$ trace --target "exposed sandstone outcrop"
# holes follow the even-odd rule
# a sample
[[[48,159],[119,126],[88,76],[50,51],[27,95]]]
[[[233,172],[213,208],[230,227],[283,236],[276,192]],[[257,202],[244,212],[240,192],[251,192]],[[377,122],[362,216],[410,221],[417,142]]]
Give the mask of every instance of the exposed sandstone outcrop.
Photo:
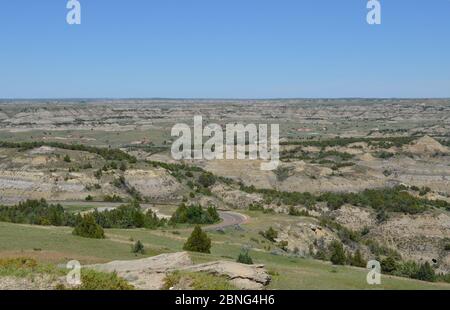
[[[125,261],[114,261],[109,263],[85,266],[84,267],[106,272],[117,272],[117,274],[125,279],[138,289],[154,290],[163,288],[166,275],[174,271],[201,272],[225,277],[235,286],[242,289],[261,289],[270,282],[271,278],[265,270],[263,265],[246,265],[234,262],[226,261],[220,261],[194,265],[187,252],[181,252],[177,253],[164,254],[152,257],[137,260]]]
[[[366,227],[370,227],[375,225],[375,217],[372,213],[370,209],[365,209],[352,206],[349,205],[345,205],[337,210],[331,212],[330,215],[340,224],[345,226],[350,229],[354,231],[359,231]]]
[[[251,204],[256,203],[261,203],[263,200],[262,196],[258,194],[251,194],[220,184],[213,187],[211,191],[215,194],[221,197],[222,200],[226,203],[232,205],[237,208],[241,209],[246,208]]]
[[[375,225],[371,231],[370,236],[382,243],[394,248],[401,253],[404,258],[421,262],[427,261],[438,266],[438,271],[448,273],[450,270],[449,260],[450,254],[443,247],[445,238],[450,236],[450,217],[445,214],[426,213],[418,215],[398,215],[381,225]]]
[[[440,144],[439,142],[432,138],[428,136],[424,136],[413,143],[404,147],[404,150],[407,152],[418,155],[432,155],[441,153],[445,153],[445,154],[449,153],[449,149]]]
[[[145,196],[156,198],[165,198],[172,197],[182,189],[180,185],[175,178],[170,175],[166,170],[162,169],[155,169],[153,170],[127,170],[124,175],[125,178],[128,184],[134,187],[141,193]]]

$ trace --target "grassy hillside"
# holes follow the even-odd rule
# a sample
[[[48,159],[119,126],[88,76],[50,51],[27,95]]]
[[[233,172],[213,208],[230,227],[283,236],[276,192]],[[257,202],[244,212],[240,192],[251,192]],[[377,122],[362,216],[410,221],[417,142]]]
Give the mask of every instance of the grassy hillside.
[[[120,259],[142,258],[141,254],[137,256],[129,251],[133,240],[142,240],[147,250],[146,257],[166,252],[182,251],[182,246],[191,229],[149,230],[138,229],[124,230],[113,229],[106,231],[107,239],[103,240],[88,239],[72,236],[70,228],[45,227],[0,223],[0,257],[8,257],[27,256],[36,258],[40,261],[54,263],[63,263],[73,259],[79,259],[82,263],[101,262]],[[335,267],[328,263],[314,260],[274,255],[267,252],[252,250],[250,253],[256,263],[265,264],[273,279],[269,289],[450,289],[450,284],[430,283],[394,277],[383,276],[382,285],[374,287],[366,284],[366,270],[352,267]],[[214,232],[210,234],[213,241],[212,254],[191,254],[194,262],[203,262],[221,259],[235,259],[242,247],[252,234],[252,228],[254,222],[248,225],[248,231],[237,231],[233,228],[227,230],[225,234]]]

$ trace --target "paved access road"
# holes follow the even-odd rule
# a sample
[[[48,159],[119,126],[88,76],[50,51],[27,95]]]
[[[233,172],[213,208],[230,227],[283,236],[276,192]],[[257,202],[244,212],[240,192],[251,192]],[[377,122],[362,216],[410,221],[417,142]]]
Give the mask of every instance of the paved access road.
[[[237,225],[239,225],[247,222],[249,218],[245,215],[236,212],[230,211],[218,211],[219,215],[222,220],[220,223],[212,225],[206,227],[205,230],[210,230],[223,229]],[[112,210],[125,203],[105,202],[95,202],[73,201],[55,201],[49,203],[58,203],[64,206],[91,206],[96,207],[98,211]],[[150,209],[154,210],[156,214],[160,217],[170,218],[170,216],[161,214],[161,213],[158,209],[153,206],[158,205],[165,205],[178,206],[174,204],[161,204],[163,203],[148,204],[142,203],[141,206],[144,209]]]

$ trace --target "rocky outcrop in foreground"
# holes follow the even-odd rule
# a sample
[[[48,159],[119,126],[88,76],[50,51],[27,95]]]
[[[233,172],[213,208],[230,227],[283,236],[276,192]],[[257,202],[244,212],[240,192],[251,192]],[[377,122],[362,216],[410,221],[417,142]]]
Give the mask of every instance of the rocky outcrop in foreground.
[[[175,271],[198,272],[202,272],[227,278],[236,287],[242,289],[261,289],[270,282],[271,278],[265,269],[263,265],[246,265],[234,262],[226,261],[219,261],[194,265],[187,252],[164,254],[152,257],[137,260],[123,261],[115,261],[104,264],[90,265],[84,267],[105,272],[115,272],[138,289],[149,290],[157,290],[163,288],[166,275]]]

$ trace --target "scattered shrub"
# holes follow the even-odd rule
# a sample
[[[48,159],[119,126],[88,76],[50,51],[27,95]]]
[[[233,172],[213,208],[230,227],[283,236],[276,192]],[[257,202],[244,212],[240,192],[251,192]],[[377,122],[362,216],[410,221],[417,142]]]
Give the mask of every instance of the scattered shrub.
[[[309,212],[306,210],[299,210],[293,206],[291,206],[290,205],[288,214],[292,216],[303,216],[307,217],[310,216]]]
[[[113,196],[107,195],[104,196],[104,201],[107,202],[123,202],[123,199],[119,196],[118,196],[115,194],[111,195]]]
[[[329,251],[331,255],[330,257],[330,261],[335,265],[345,265],[346,261],[346,257],[345,252],[343,246],[341,242],[334,240],[336,241],[331,242],[329,246]]]
[[[413,274],[413,278],[424,281],[433,282],[435,281],[436,277],[436,276],[435,272],[432,266],[427,262],[425,262],[425,263],[421,265],[418,271],[414,276]]]
[[[277,243],[277,245],[278,247],[284,251],[288,251],[288,241],[283,240]]]
[[[431,189],[428,187],[422,187],[419,192],[420,197],[421,196],[424,196],[430,192],[431,192]]]
[[[275,242],[275,240],[278,236],[278,232],[274,229],[272,227],[268,227],[270,228],[266,231],[265,232],[261,231],[259,234],[268,240],[272,242]]]
[[[100,272],[88,269],[82,269],[81,274],[81,285],[76,288],[76,290],[132,290],[135,288],[125,280],[121,278],[115,273],[108,273]]]
[[[250,211],[264,211],[264,207],[261,204],[257,203],[253,203],[251,204],[250,204],[248,208],[249,208]]]
[[[74,228],[73,233],[75,235],[87,238],[101,239],[105,238],[103,228],[99,225],[96,222],[94,217],[90,214],[85,214],[81,219]]]
[[[388,257],[382,260],[381,263],[381,269],[383,273],[393,274],[392,273],[398,268],[396,258],[392,256],[388,256]]]
[[[204,253],[210,253],[211,243],[211,239],[208,237],[206,233],[202,231],[201,227],[198,224],[194,229],[192,233],[186,242],[183,247],[184,250],[188,251]]]
[[[282,182],[289,178],[292,168],[284,166],[285,167],[279,166],[274,172],[277,178],[277,181]]]
[[[239,263],[251,265],[253,264],[253,261],[249,254],[249,251],[246,249],[242,249],[237,259],[238,264]]]
[[[126,171],[127,170],[127,166],[125,162],[121,162],[119,169],[122,171]]]
[[[103,174],[101,169],[100,169],[94,172],[94,174],[95,178],[100,179],[102,177],[102,173]]]
[[[132,247],[132,253],[139,254],[145,254],[145,251],[143,243],[139,240],[137,241],[136,241],[134,245]]]
[[[208,172],[204,172],[199,176],[198,181],[203,187],[207,188],[215,184],[216,180],[216,178],[213,174]]]
[[[376,214],[376,218],[377,222],[381,224],[382,223],[386,222],[389,218],[389,216],[387,212],[386,212],[384,208],[383,208],[379,210],[378,210]]]
[[[363,257],[359,249],[354,253],[356,254],[353,255],[349,254],[348,260],[350,265],[354,266],[359,267],[365,268],[367,266],[367,262]]]

